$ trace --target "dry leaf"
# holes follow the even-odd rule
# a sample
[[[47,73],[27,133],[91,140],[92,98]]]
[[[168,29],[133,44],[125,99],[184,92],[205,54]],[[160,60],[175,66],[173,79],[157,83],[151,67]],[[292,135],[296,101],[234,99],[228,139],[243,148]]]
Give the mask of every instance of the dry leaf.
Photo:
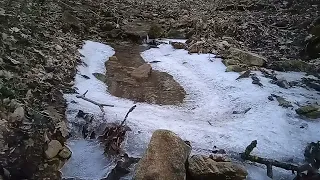
[[[63,137],[64,137],[68,136],[69,132],[65,122],[63,121],[62,121],[58,123],[56,127],[61,133]]]
[[[47,114],[52,118],[54,123],[56,124],[60,122],[62,118],[62,115],[54,108],[56,107],[50,106],[49,105],[45,111],[42,111]]]
[[[15,109],[15,110],[11,115],[11,120],[14,120],[17,121],[15,120],[19,121],[23,120],[25,114],[24,109],[23,107],[19,107]]]
[[[14,59],[9,56],[6,56],[7,59],[11,61],[12,64],[16,65],[21,64],[20,62]]]
[[[34,142],[30,137],[28,140],[24,140],[24,145],[25,143],[26,148],[34,146]]]
[[[50,138],[49,140],[46,130],[44,133],[44,141],[46,142],[50,142]]]

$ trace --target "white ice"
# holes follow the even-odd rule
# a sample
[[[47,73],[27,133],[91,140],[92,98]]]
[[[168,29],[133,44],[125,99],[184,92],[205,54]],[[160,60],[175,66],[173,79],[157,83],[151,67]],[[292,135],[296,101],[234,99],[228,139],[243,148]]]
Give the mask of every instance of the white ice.
[[[235,80],[240,74],[232,72],[225,72],[226,67],[222,64],[220,59],[215,59],[213,54],[189,54],[184,50],[176,50],[167,44],[162,44],[157,48],[149,49],[141,54],[146,62],[157,61],[162,62],[151,64],[153,69],[168,72],[186,91],[187,95],[183,103],[179,106],[162,106],[144,103],[137,103],[137,107],[129,116],[127,124],[132,130],[128,137],[125,149],[132,156],[141,156],[146,148],[153,131],[157,129],[169,129],[176,133],[182,138],[191,142],[193,149],[193,153],[209,153],[213,146],[224,149],[231,153],[238,153],[243,152],[247,145],[253,140],[258,140],[258,146],[252,153],[261,156],[286,161],[299,162],[303,161],[303,150],[308,142],[319,140],[320,130],[320,122],[303,120],[294,111],[298,104],[304,105],[308,102],[316,102],[319,98],[317,92],[299,87],[287,89],[280,88],[276,85],[269,83],[269,79],[259,76],[264,87],[260,87],[253,84],[251,78]],[[102,103],[112,104],[116,107],[105,107],[106,114],[105,119],[109,122],[121,121],[128,110],[134,103],[133,101],[112,96],[107,90],[107,86],[95,78],[91,73],[105,73],[105,61],[114,54],[114,50],[109,46],[87,40],[80,52],[84,57],[82,59],[85,64],[78,66],[78,73],[75,78],[75,86],[80,94],[88,90],[86,97]],[[67,115],[68,121],[73,121],[76,113],[79,109],[96,114],[101,114],[100,109],[91,103],[76,98],[74,94],[66,94],[64,98],[68,101]],[[269,101],[267,97],[272,93],[281,96],[292,102],[294,108],[287,109],[279,106],[277,101]],[[265,170],[251,170],[258,168],[247,164],[250,179],[262,179],[256,177],[265,177]],[[290,80],[299,79],[305,75],[302,73],[279,73],[279,76],[284,77]],[[91,173],[85,169],[74,167],[71,171],[63,171],[64,175]],[[233,111],[242,111],[248,108],[252,109],[245,114],[232,114]],[[72,161],[76,164],[89,163],[85,161]],[[90,79],[83,78],[80,74],[90,77]],[[70,101],[77,101],[76,105]],[[70,164],[68,168],[74,165]],[[87,156],[84,152],[83,156]]]

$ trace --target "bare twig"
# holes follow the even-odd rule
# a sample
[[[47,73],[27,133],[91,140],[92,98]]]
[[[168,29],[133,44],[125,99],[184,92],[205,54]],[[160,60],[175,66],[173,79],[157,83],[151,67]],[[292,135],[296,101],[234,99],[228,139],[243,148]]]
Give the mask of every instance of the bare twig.
[[[128,116],[136,107],[136,105],[135,105],[131,107],[127,113],[124,119],[121,123],[120,126],[122,127],[126,120]]]
[[[85,96],[88,92],[88,89],[84,94],[75,96],[78,98],[80,98],[84,100],[92,103],[98,106],[102,112],[104,115],[105,113],[105,112],[103,108],[104,106],[113,107],[114,107],[114,105],[102,104],[94,101],[85,97]]]

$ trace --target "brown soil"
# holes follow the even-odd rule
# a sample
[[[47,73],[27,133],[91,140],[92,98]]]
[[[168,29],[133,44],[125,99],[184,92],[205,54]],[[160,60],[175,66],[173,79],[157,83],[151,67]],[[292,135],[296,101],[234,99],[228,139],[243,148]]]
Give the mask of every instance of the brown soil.
[[[163,105],[174,105],[178,104],[182,102],[186,94],[183,88],[174,80],[172,76],[167,73],[158,71],[156,70],[152,70],[148,78],[143,80],[137,80],[130,75],[133,70],[141,65],[145,63],[140,55],[140,51],[144,49],[140,46],[135,44],[129,44],[120,43],[111,45],[115,48],[117,60],[111,59],[105,63],[107,71],[106,75],[107,77],[106,83],[111,94],[115,96],[130,99],[137,102],[142,102],[153,103]]]

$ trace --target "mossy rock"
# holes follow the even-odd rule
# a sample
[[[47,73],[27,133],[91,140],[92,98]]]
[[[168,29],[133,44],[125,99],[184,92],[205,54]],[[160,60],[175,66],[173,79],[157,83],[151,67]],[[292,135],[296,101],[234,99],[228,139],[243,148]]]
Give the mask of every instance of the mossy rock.
[[[319,106],[315,105],[306,105],[308,106],[303,106],[299,108],[296,110],[297,114],[303,115],[304,114],[309,113],[313,111],[317,111],[319,108]]]
[[[306,116],[308,118],[315,119],[320,118],[320,107],[317,105],[309,105],[301,107],[297,109],[296,108],[296,113],[300,115]]]
[[[320,111],[315,111],[305,114],[306,117],[312,119],[316,119],[320,118]]]
[[[148,32],[148,34],[149,38],[153,39],[160,38],[164,33],[164,31],[161,27],[161,26],[154,24],[152,25],[151,26]]]
[[[227,65],[226,72],[241,72],[246,70],[247,69],[239,65],[229,65],[228,67]]]

